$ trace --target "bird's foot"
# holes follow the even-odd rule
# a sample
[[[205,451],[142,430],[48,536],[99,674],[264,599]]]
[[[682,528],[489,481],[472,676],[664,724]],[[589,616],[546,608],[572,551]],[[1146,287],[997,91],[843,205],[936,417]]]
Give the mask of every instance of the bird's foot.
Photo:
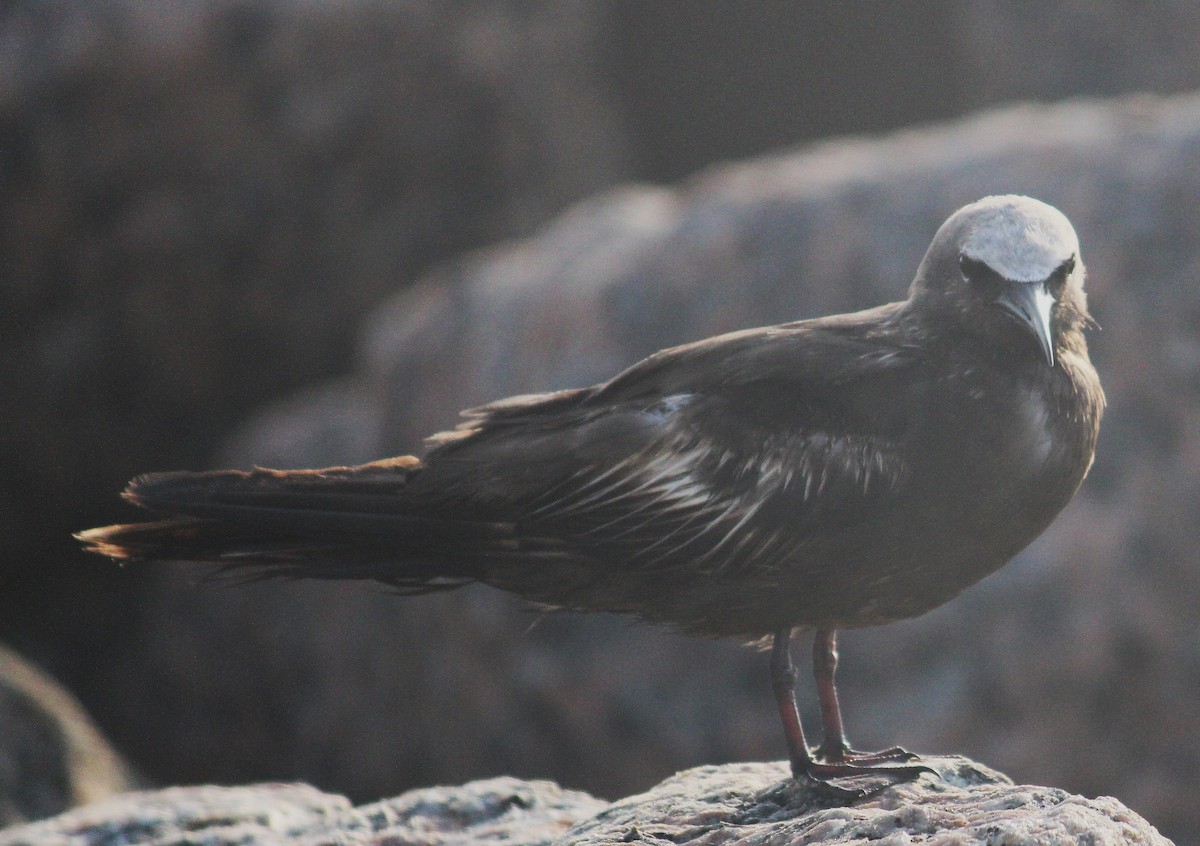
[[[852,749],[843,742],[834,744],[824,743],[815,750],[815,759],[823,763],[832,764],[851,764],[869,767],[881,764],[902,763],[919,760],[919,756],[899,746],[876,752],[869,752]]]
[[[874,753],[858,753],[861,757],[853,757],[853,750],[845,750],[848,754],[847,760],[837,762],[811,761],[801,767],[793,767],[793,775],[796,781],[812,789],[820,796],[843,803],[851,802],[870,796],[898,783],[914,780],[923,774],[940,775],[936,770],[921,764],[888,764],[887,761],[910,761],[918,758],[915,754],[900,749]],[[833,783],[842,779],[853,779],[862,783],[847,786]]]

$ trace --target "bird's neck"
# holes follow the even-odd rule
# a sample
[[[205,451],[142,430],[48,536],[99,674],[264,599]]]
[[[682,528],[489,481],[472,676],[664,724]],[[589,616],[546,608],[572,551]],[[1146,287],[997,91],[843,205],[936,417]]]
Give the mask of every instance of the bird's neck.
[[[961,304],[934,296],[916,294],[895,315],[896,327],[906,336],[919,339],[932,351],[954,357],[966,352],[1009,368],[1019,364],[1037,368],[1047,368],[1044,354],[1032,335],[998,308],[979,307],[964,309]],[[1065,354],[1073,354],[1087,361],[1087,344],[1083,330],[1093,322],[1086,312],[1066,304],[1056,310],[1050,330],[1056,359]]]

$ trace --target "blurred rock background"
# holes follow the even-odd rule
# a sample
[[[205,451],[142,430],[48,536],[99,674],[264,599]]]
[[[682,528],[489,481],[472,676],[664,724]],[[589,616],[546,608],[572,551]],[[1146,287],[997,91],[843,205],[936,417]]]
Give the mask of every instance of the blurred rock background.
[[[52,679],[8,649],[0,646],[0,828],[57,814],[69,807],[92,803],[140,786],[136,776],[103,736],[77,700]]]
[[[1200,840],[1200,642],[1197,637],[1200,460],[1200,101],[1188,96],[1018,107],[873,141],[838,139],[736,165],[717,165],[806,142],[960,117],[1000,102],[1200,89],[1200,8],[1189,4],[934,2],[850,13],[833,4],[593,0],[500,2],[27,0],[0,6],[0,532],[0,638],[65,681],[138,770],[161,783],[299,778],[364,801],[418,785],[500,774],[548,778],[607,797],[628,794],[692,763],[782,757],[763,656],[730,644],[696,643],[614,619],[535,615],[486,590],[405,602],[363,585],[195,586],[199,574],[175,567],[124,572],[75,551],[68,532],[129,517],[114,495],[135,472],[231,462],[294,465],[356,461],[414,449],[423,434],[453,424],[455,409],[508,393],[594,382],[660,346],[738,327],[857,308],[900,297],[936,225],[956,207],[988,192],[1026,191],[1061,206],[1080,230],[1097,318],[1093,347],[1111,402],[1097,465],[1078,502],[1018,561],[950,606],[916,621],[844,637],[844,697],[855,741],[972,755],[1022,780],[1117,796],[1181,842]]]

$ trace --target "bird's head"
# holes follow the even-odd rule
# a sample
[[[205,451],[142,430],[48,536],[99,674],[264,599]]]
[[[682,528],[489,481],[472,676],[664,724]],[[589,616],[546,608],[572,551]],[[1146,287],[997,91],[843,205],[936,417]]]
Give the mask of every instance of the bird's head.
[[[1025,196],[1007,195],[987,197],[958,210],[939,228],[919,268],[910,292],[911,300],[936,315],[939,321],[952,320],[1003,345],[1038,352],[1053,367],[1057,348],[1066,333],[1078,330],[1089,321],[1083,289],[1084,270],[1076,234],[1068,219],[1053,206]]]

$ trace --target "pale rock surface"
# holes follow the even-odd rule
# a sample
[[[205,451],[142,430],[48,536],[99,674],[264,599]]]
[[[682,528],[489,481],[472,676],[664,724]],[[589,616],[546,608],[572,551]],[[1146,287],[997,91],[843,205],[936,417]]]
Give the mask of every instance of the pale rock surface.
[[[1171,845],[1153,827],[1112,798],[1087,799],[1053,788],[1014,785],[1006,776],[962,758],[939,758],[928,761],[942,776],[889,787],[845,807],[792,782],[784,763],[756,763],[701,767],[677,774],[646,792],[612,804],[547,782],[497,778],[456,787],[418,789],[389,800],[353,807],[347,799],[297,783],[228,788],[203,786],[131,794],[0,833],[0,846],[161,846],[178,843],[202,843],[212,846],[265,846],[269,844],[410,844],[424,846],[467,846],[486,843],[507,846],[595,846],[620,843],[774,846],[923,843],[962,846],[1116,846],[1120,844]]]
[[[1140,844],[1170,844],[1151,826],[1112,797],[1089,799],[1054,788],[1013,784],[1006,776],[963,758],[925,759],[942,775],[941,781],[924,775],[918,781],[893,786],[847,806],[832,805],[793,784],[783,763],[745,764],[698,768],[673,776],[646,793],[620,801],[569,831],[557,846],[592,846],[630,842],[690,844],[709,846],[814,846],[818,844],[897,846],[914,843],[966,846],[1044,846]]]
[[[482,843],[540,846],[551,843],[573,824],[600,811],[607,804],[584,793],[565,790],[552,783],[502,777],[457,787],[416,789],[395,798],[355,807],[343,796],[325,793],[305,784],[266,784],[236,787],[196,786],[135,793],[71,811],[55,818],[0,832],[0,846],[104,846],[108,844],[144,844],[203,843],[209,846],[264,846],[268,844],[410,844],[424,846],[453,846]]]

